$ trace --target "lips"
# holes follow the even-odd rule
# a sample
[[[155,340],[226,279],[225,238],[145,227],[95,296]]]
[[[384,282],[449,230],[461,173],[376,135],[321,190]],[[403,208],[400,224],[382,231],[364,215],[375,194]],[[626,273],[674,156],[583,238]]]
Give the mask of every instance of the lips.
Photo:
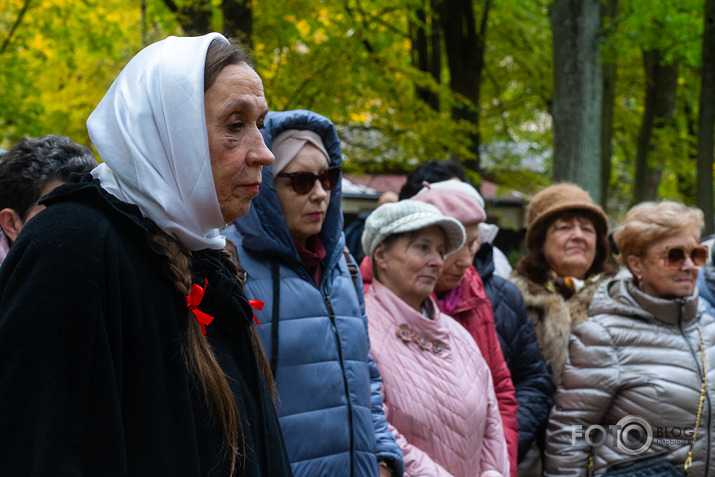
[[[312,213],[307,213],[306,216],[314,220],[319,220],[323,218],[324,214],[323,212],[310,212]]]
[[[245,184],[238,186],[240,188],[247,191],[258,195],[259,191],[260,182],[254,182],[256,183]]]

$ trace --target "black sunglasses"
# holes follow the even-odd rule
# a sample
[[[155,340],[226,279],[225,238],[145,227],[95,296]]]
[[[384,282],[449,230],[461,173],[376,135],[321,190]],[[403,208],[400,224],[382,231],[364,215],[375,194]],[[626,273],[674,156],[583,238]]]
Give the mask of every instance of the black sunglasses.
[[[316,180],[319,180],[322,187],[326,191],[330,191],[336,186],[340,178],[342,167],[332,167],[321,171],[318,175],[311,172],[304,171],[289,173],[280,172],[276,177],[282,177],[289,178],[292,186],[295,192],[300,195],[304,195],[310,192],[313,188]]]
[[[706,264],[708,257],[708,250],[706,246],[698,245],[687,251],[682,246],[672,247],[667,247],[664,252],[663,256],[665,265],[669,268],[678,269],[682,267],[687,257],[690,257],[694,266],[698,268],[702,267]]]

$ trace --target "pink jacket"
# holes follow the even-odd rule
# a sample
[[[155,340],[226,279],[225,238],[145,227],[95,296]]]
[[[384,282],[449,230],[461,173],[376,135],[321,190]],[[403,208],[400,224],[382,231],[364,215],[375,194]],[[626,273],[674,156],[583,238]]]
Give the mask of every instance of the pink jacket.
[[[509,476],[509,463],[503,429],[490,372],[476,344],[468,332],[449,316],[441,313],[433,299],[428,300],[434,310],[434,320],[430,320],[411,308],[376,279],[365,298],[371,344],[371,352],[381,373],[383,382],[383,405],[389,425],[403,451],[406,477],[413,476],[450,477]]]

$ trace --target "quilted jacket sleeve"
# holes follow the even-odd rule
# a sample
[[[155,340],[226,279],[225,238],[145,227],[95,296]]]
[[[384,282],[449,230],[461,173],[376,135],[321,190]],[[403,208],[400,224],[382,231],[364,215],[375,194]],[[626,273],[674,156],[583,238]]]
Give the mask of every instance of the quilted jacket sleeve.
[[[376,446],[378,459],[384,459],[389,463],[395,477],[402,477],[404,472],[403,459],[403,454],[393,434],[388,427],[387,420],[383,411],[382,386],[382,380],[377,366],[371,354],[368,353],[368,364],[370,373],[371,401],[371,408],[373,425],[376,439]],[[356,289],[361,311],[365,325],[365,332],[368,336],[367,318],[365,308],[364,295],[358,291],[363,290],[363,286],[361,274],[358,274],[357,278]]]
[[[495,475],[508,476],[510,465],[507,444],[500,414],[499,403],[492,389],[487,389],[489,397],[487,415],[487,421],[485,426],[484,439],[482,448],[480,468],[483,476],[485,475],[490,476]],[[492,388],[491,382],[487,388]]]
[[[569,347],[569,357],[564,369],[561,382],[555,396],[555,402],[550,417],[546,437],[545,476],[563,475],[564,470],[569,470],[569,475],[586,476],[591,448],[582,434],[589,426],[601,423],[619,387],[619,369],[617,355],[608,331],[600,324],[592,320],[588,320],[576,328],[571,337]]]

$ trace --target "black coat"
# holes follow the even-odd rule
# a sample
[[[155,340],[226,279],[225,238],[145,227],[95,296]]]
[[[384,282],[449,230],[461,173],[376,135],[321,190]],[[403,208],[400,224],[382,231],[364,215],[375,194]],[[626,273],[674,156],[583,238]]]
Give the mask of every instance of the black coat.
[[[107,476],[193,476],[228,475],[218,459],[223,434],[191,381],[182,352],[181,337],[187,322],[187,303],[174,286],[165,254],[150,238],[147,220],[142,218],[138,208],[115,199],[88,176],[57,189],[44,201],[49,207],[31,220],[17,239],[0,271],[0,475]],[[194,252],[191,265],[195,283],[210,281],[199,309],[216,317],[207,328],[207,337],[232,387],[241,419],[246,451],[238,476],[290,476],[290,469],[271,396],[257,365],[249,334],[252,312],[240,287],[220,260],[218,251]]]
[[[519,434],[519,460],[522,459],[537,435],[543,435],[551,406],[551,396],[553,392],[552,380],[540,353],[534,327],[526,309],[522,295],[516,285],[494,274],[493,250],[491,244],[483,243],[473,262],[484,284],[485,290],[492,305],[496,328],[502,350],[514,384],[516,397],[518,404],[517,419]]]

